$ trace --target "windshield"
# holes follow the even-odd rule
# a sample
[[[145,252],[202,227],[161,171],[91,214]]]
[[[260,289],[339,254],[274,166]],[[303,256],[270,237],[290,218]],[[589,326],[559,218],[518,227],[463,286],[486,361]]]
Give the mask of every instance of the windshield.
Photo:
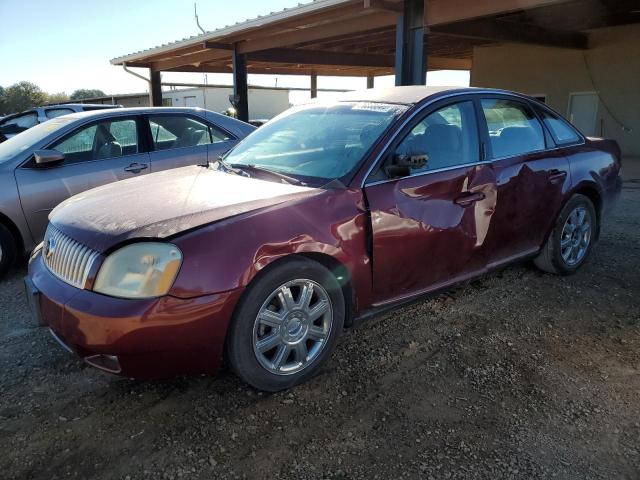
[[[307,179],[318,179],[324,182],[343,178],[357,167],[369,149],[398,116],[409,108],[402,105],[379,103],[354,102],[326,105],[313,104],[288,110],[251,134],[225,157],[225,162],[232,167],[253,166]]]
[[[69,119],[64,117],[58,117],[54,119],[38,125],[14,136],[5,141],[0,144],[0,163],[4,162],[11,159],[16,155],[31,148],[45,137],[61,128],[74,120],[73,118]]]

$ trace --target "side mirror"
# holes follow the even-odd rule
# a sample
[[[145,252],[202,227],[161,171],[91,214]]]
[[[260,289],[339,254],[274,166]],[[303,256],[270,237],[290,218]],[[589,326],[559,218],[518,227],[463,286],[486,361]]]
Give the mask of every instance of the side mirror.
[[[59,151],[51,149],[52,150],[36,150],[34,153],[34,157],[36,165],[40,167],[50,166],[54,166],[61,163],[65,161],[65,155]]]
[[[395,178],[410,175],[412,169],[416,169],[423,168],[427,163],[428,157],[426,153],[420,154],[396,154],[394,155],[392,164],[386,167],[386,173],[391,178]]]

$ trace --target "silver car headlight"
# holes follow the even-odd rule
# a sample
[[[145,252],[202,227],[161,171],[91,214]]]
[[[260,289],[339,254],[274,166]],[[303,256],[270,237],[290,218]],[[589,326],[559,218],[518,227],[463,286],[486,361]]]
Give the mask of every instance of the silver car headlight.
[[[142,242],[123,247],[108,256],[100,268],[93,289],[96,292],[115,297],[126,298],[150,298],[163,296],[171,289],[182,263],[182,253],[176,246],[168,243]]]

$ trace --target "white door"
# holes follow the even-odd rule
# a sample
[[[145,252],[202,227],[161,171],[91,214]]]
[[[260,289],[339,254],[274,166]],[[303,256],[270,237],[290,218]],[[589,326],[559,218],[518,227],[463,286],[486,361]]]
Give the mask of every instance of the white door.
[[[578,128],[585,136],[592,136],[596,134],[596,122],[598,106],[598,96],[596,92],[583,92],[579,93],[570,93],[569,100],[568,116],[572,124]]]
[[[194,96],[185,96],[185,106],[188,107],[197,107],[196,97]]]

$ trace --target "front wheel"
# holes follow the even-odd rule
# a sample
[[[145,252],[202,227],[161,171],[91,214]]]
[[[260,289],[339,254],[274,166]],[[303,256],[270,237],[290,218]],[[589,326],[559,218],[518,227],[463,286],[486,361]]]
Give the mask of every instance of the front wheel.
[[[284,262],[266,273],[249,286],[234,315],[227,341],[227,356],[232,368],[244,381],[258,389],[273,392],[288,388],[305,381],[313,376],[330,355],[344,324],[345,304],[341,288],[334,276],[322,264],[302,258],[296,258]]]
[[[576,272],[589,256],[598,230],[598,220],[594,206],[589,198],[580,194],[575,194],[567,203],[559,215],[554,228],[538,256],[534,260],[535,265],[543,271],[560,275],[569,275]]]

